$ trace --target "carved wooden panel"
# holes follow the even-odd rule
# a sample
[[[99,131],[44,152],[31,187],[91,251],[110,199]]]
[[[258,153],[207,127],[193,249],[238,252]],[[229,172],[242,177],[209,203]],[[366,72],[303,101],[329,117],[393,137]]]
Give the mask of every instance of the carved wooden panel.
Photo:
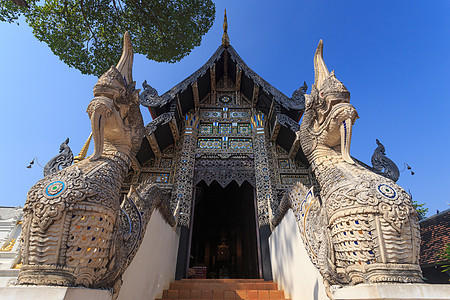
[[[194,173],[194,185],[198,184],[203,179],[208,186],[211,182],[216,181],[223,187],[234,181],[240,186],[245,180],[254,186],[255,184],[254,163],[252,159],[197,159],[195,164]]]

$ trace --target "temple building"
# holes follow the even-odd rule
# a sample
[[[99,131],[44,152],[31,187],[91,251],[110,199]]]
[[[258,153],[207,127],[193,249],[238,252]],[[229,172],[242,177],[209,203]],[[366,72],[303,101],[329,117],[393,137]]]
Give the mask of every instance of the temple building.
[[[137,172],[130,173],[128,184],[138,184],[147,180],[155,181],[162,187],[172,191],[172,209],[178,212],[181,229],[177,268],[177,279],[186,277],[187,267],[206,267],[206,277],[211,278],[258,278],[271,279],[270,259],[267,241],[271,231],[268,222],[268,213],[275,209],[282,194],[295,182],[300,181],[308,185],[314,182],[313,176],[308,170],[308,164],[298,146],[294,142],[304,106],[305,85],[296,91],[291,98],[280,92],[249,68],[231,45],[225,30],[222,43],[209,60],[193,74],[161,96],[146,82],[140,97],[141,104],[149,109],[154,121],[146,126],[146,136],[137,155]],[[128,192],[130,185],[123,185],[124,194]]]
[[[145,126],[145,135],[120,190],[124,200],[121,219],[135,231],[145,233],[145,237],[141,236],[142,245],[125,273],[119,298],[162,296],[163,288],[168,290],[170,281],[186,278],[209,279],[253,279],[252,284],[257,283],[264,286],[263,282],[273,280],[269,240],[272,231],[269,216],[273,215],[283,195],[298,180],[308,186],[316,182],[298,142],[294,142],[304,107],[304,94],[307,89],[306,83],[288,97],[264,80],[249,67],[230,44],[227,32],[227,23],[225,15],[222,43],[206,63],[191,75],[161,96],[145,81],[139,98],[140,104],[148,108],[153,120]],[[166,211],[156,210],[149,221],[135,225],[136,214],[128,206],[131,202],[126,203],[131,189],[153,183],[170,195]],[[61,168],[62,157],[72,152],[65,141],[60,147],[65,150],[49,162],[54,172]],[[17,250],[13,264],[15,276],[5,278],[10,285],[15,283],[21,257]],[[75,165],[84,160],[92,137],[74,160]],[[154,252],[161,253],[161,257],[141,258]],[[172,226],[177,224],[176,231],[168,230],[167,221]],[[151,275],[137,275],[154,268]],[[158,287],[150,291],[145,288],[152,284]],[[276,283],[267,286],[276,290]],[[281,290],[277,298],[284,298]],[[64,167],[72,163],[72,157]]]

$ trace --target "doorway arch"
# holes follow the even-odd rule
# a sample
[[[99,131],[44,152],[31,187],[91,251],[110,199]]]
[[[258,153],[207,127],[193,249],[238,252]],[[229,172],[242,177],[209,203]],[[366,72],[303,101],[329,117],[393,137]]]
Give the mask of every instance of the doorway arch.
[[[196,185],[197,195],[194,206],[191,239],[189,267],[204,271],[198,272],[197,277],[216,278],[261,278],[261,273],[258,230],[255,206],[254,187],[246,181],[240,185],[233,181],[224,187],[215,181],[208,185],[203,180]]]

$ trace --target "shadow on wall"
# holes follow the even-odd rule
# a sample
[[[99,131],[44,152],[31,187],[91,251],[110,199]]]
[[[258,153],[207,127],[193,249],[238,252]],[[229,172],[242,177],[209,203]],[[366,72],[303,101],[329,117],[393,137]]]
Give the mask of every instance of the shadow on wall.
[[[314,292],[313,294],[314,298],[312,299],[317,300],[319,299],[319,287],[317,279],[316,280],[316,281],[314,285]]]
[[[328,300],[321,276],[316,268],[312,263],[304,247],[294,215],[291,209],[289,209],[282,221],[274,230],[269,239],[269,243],[273,275],[274,281],[278,283],[280,289],[284,289],[286,296],[290,296],[291,300],[307,300],[311,299],[318,300]]]
[[[174,280],[179,236],[177,232],[166,222],[160,211],[156,209],[153,213],[148,224],[143,241],[135,257],[123,275],[123,283],[117,300],[155,299],[162,296],[163,290],[169,288],[170,282]]]

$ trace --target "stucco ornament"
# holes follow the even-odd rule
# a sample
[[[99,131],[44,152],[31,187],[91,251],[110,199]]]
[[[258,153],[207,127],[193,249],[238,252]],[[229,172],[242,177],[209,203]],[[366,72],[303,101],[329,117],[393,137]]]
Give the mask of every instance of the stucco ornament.
[[[371,160],[372,165],[375,170],[385,176],[391,179],[396,182],[399,179],[400,173],[398,168],[394,162],[386,156],[385,149],[384,145],[376,138],[377,147],[374,151]]]
[[[349,102],[350,94],[343,84],[336,78],[334,72],[329,73],[323,59],[323,44],[321,40],[314,56],[315,76],[315,83],[312,87],[311,95],[306,95],[306,106],[302,122],[297,137],[316,177],[320,187],[320,192],[315,194],[313,188],[309,189],[299,182],[286,194],[271,224],[276,225],[283,213],[290,206],[294,211],[305,246],[312,261],[319,269],[327,286],[331,284],[349,284],[391,282],[421,282],[422,278],[418,260],[420,239],[417,213],[413,207],[410,197],[403,189],[390,179],[375,173],[355,162],[350,155],[350,147],[352,127],[358,115],[355,109]]]
[[[124,50],[117,67],[113,66],[100,77],[93,90],[94,96],[87,109],[91,122],[95,149],[91,157],[47,176],[35,184],[28,193],[24,211],[21,254],[23,263],[18,280],[19,284],[27,284],[100,287],[111,287],[118,284],[121,275],[133,257],[140,243],[152,210],[156,206],[168,197],[153,185],[144,183],[140,187],[133,188],[125,199],[120,198],[120,188],[129,170],[132,157],[136,155],[144,135],[144,127],[139,108],[138,92],[132,79],[133,54],[129,34],[124,35]]]
[[[47,176],[71,165],[74,159],[73,154],[69,146],[68,147],[69,139],[68,137],[60,146],[60,153],[51,159],[44,167],[44,176]]]

